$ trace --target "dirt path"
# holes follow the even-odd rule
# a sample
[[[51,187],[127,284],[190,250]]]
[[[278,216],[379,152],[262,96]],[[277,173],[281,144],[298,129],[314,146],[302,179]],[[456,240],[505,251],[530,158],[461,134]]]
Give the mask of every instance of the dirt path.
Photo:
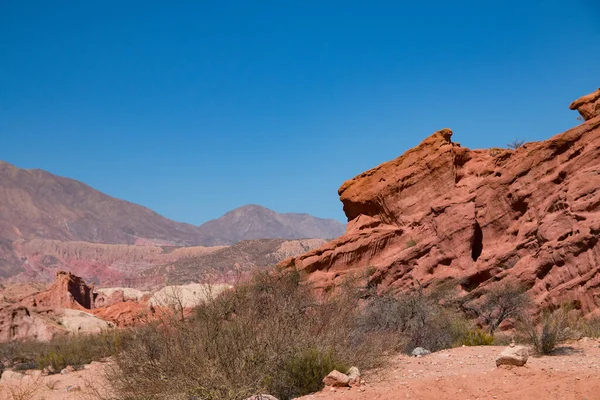
[[[363,378],[368,382],[359,388],[333,390],[328,387],[319,393],[303,397],[303,400],[315,399],[376,400],[418,399],[426,400],[459,399],[536,400],[542,399],[571,400],[600,400],[600,342],[592,339],[584,339],[563,348],[557,355],[541,357],[530,357],[525,367],[509,369],[495,367],[495,358],[505,347],[464,347],[442,351],[422,358],[418,358],[401,355],[393,357],[384,369],[367,372]]]

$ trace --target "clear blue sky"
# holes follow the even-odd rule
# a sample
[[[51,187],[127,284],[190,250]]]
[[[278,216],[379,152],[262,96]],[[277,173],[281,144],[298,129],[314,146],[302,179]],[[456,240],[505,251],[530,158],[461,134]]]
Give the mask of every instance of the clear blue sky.
[[[568,103],[600,86],[600,4],[597,0],[461,1],[176,1],[42,1],[0,0],[0,159],[24,168],[39,168],[82,181],[110,195],[142,204],[172,219],[198,224],[246,203],[257,203],[282,212],[303,212],[344,220],[336,190],[344,181],[369,168],[398,156],[439,128],[452,127],[455,141],[472,148],[503,146],[517,137],[529,141],[543,139],[578,124],[576,113],[568,110]]]

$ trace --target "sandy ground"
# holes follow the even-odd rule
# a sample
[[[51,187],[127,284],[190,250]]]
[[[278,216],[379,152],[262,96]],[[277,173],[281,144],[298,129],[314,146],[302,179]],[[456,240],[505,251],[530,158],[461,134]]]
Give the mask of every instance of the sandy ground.
[[[392,357],[385,368],[365,373],[363,377],[367,384],[357,388],[347,389],[334,389],[326,388],[320,393],[302,397],[303,400],[316,399],[365,399],[391,400],[406,399],[439,400],[444,399],[470,400],[481,399],[513,400],[517,399],[524,400],[552,399],[561,400],[600,400],[600,342],[592,339],[583,339],[559,349],[556,355],[540,357],[530,357],[525,367],[517,367],[509,370],[495,367],[495,358],[505,348],[496,346],[480,347],[465,347],[447,350],[419,358],[400,355]]]
[[[495,400],[550,400],[600,400],[600,341],[593,339],[583,339],[562,347],[554,356],[530,357],[525,367],[516,367],[512,369],[496,368],[494,359],[505,348],[496,346],[480,347],[465,347],[441,351],[421,358],[397,355],[391,357],[384,368],[363,373],[365,384],[349,389],[335,389],[325,388],[322,392],[302,397],[302,400],[335,399],[356,400],[386,400],[409,399],[436,400],[450,399],[465,400],[486,399]],[[19,399],[35,400],[74,399],[99,399],[97,392],[105,393],[106,382],[102,371],[111,364],[95,362],[81,370],[64,375],[39,376],[39,372],[30,372],[25,376],[3,376],[0,382],[0,400]],[[13,394],[25,393],[32,389],[32,394],[20,397]]]
[[[0,400],[99,400],[106,398],[107,388],[104,372],[109,363],[94,362],[83,369],[65,374],[57,374],[42,376],[40,371],[28,371],[24,374],[18,373],[4,373],[0,382]]]

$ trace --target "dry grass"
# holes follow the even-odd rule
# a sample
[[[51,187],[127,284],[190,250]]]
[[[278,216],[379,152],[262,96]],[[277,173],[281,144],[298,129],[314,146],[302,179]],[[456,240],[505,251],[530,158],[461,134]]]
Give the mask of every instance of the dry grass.
[[[0,344],[0,370],[4,365],[14,370],[39,369],[47,368],[51,371],[57,372],[69,365],[76,368],[90,362],[114,355],[125,346],[128,338],[127,333],[123,331],[109,331],[101,334],[59,337],[49,342],[27,341],[20,341]]]
[[[556,346],[568,339],[569,331],[569,322],[568,311],[564,307],[553,311],[542,311],[538,322],[532,316],[528,315],[522,317],[519,325],[520,340],[530,344],[535,353],[539,355],[546,355],[552,353]]]

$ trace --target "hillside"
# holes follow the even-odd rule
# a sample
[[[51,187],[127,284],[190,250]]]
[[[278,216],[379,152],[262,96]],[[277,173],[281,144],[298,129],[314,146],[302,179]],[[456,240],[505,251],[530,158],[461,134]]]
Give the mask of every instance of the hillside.
[[[65,241],[82,241],[96,243],[119,244],[139,244],[150,243],[180,245],[200,245],[201,239],[196,226],[170,220],[147,208],[106,195],[79,181],[54,175],[45,171],[21,169],[0,161],[0,238],[9,241],[38,238]]]

